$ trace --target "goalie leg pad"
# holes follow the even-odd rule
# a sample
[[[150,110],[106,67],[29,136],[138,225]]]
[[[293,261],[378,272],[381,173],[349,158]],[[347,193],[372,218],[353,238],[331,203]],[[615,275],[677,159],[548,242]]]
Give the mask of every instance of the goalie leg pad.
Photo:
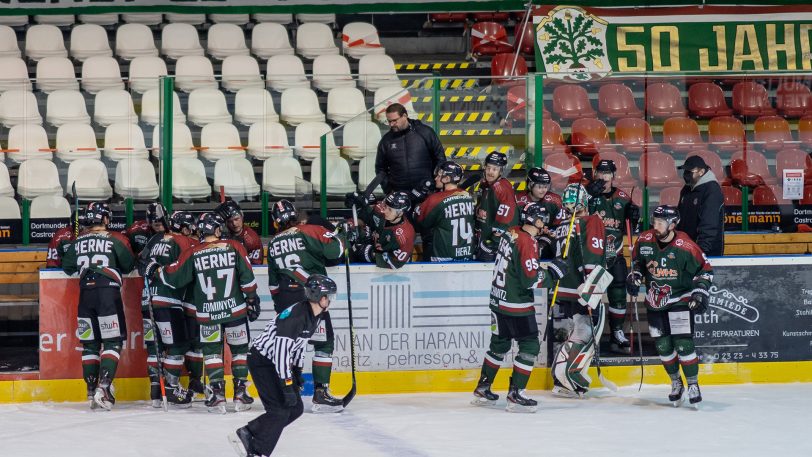
[[[593,309],[597,307],[600,302],[603,295],[612,281],[613,277],[606,269],[600,266],[596,266],[590,273],[582,284],[577,289],[579,295],[578,302],[583,306],[587,306]]]

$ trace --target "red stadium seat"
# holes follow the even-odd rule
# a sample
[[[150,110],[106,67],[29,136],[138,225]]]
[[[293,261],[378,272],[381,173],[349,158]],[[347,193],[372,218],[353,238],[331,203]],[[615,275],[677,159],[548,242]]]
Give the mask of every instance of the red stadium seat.
[[[662,152],[648,152],[640,157],[640,175],[643,180],[645,185],[656,188],[661,188],[673,186],[681,186],[682,180],[677,172],[676,165],[672,156]]]
[[[526,86],[523,84],[510,87],[507,94],[507,110],[506,119],[510,119],[518,121],[524,121],[527,117],[527,101]],[[549,118],[549,113],[545,113],[544,119]]]
[[[509,53],[513,51],[513,47],[507,40],[508,38],[506,30],[503,25],[493,22],[479,22],[474,24],[471,30],[472,44],[471,51],[474,56],[490,55],[491,56],[502,53]]]
[[[812,205],[812,185],[806,185],[804,188],[804,194],[803,198],[800,202],[801,205]]]
[[[755,188],[753,192],[753,205],[761,205],[774,206],[783,205],[788,205],[792,204],[792,200],[783,200],[783,191],[781,186],[773,185],[763,185]]]
[[[680,198],[680,193],[682,189],[682,186],[675,186],[671,187],[667,187],[660,190],[659,197],[659,205],[678,206]]]
[[[754,146],[760,150],[772,152],[777,151],[784,148],[784,144],[793,140],[788,122],[782,117],[778,116],[764,116],[759,118],[755,121],[754,130]]]
[[[583,173],[580,160],[576,157],[567,153],[560,153],[558,154],[552,154],[544,157],[543,166],[551,176],[552,184],[552,188],[556,191],[563,191],[567,184],[572,183],[580,183],[583,178]]]
[[[581,118],[576,120],[572,123],[571,132],[570,143],[572,151],[583,156],[590,157],[603,151],[614,151],[615,149],[611,144],[607,127],[603,122],[597,119],[589,118]]]
[[[544,155],[551,154],[568,153],[569,149],[564,140],[560,126],[555,121],[544,119],[542,122],[542,150]]]
[[[629,117],[642,117],[642,112],[637,106],[630,88],[622,84],[605,84],[600,87],[598,95],[598,109],[601,114],[609,119],[617,119]]]
[[[800,169],[804,170],[804,180],[806,184],[812,184],[812,157],[806,152],[796,148],[785,148],[778,152],[776,156],[776,178],[780,180],[783,179],[783,170],[788,169]]]
[[[517,56],[511,53],[501,53],[494,56],[491,63],[491,75],[494,79],[491,81],[495,84],[506,85],[512,85],[521,84],[523,88],[525,85],[525,79],[512,79],[511,76],[523,76],[528,74],[528,68],[525,59],[521,55]],[[514,57],[517,57],[515,67],[513,65],[514,61]]]
[[[504,22],[510,19],[510,12],[479,12],[477,13],[472,13],[472,20],[479,22],[484,22],[488,21],[493,22]]]
[[[520,21],[516,27],[514,42],[514,49],[518,49],[523,54],[534,56],[535,36],[535,26],[531,20],[524,24]]]
[[[650,126],[646,120],[635,118],[626,118],[617,120],[615,127],[615,142],[620,145],[620,150],[626,154],[642,154],[648,151],[660,151],[660,146],[653,139]]]
[[[659,118],[666,118],[676,116],[686,116],[687,114],[679,89],[675,86],[669,83],[651,83],[646,88],[646,115],[650,117]]]
[[[765,157],[761,153],[754,150],[747,150],[742,153],[734,154],[730,162],[731,176],[734,184],[741,186],[754,187],[766,184],[776,184],[776,178],[771,174]]]
[[[785,82],[778,86],[776,97],[776,107],[780,115],[787,117],[799,117],[812,114],[812,93],[807,85],[802,83],[794,82]]]
[[[722,186],[722,192],[724,196],[724,204],[727,206],[742,206],[742,193],[740,189],[730,186]]]
[[[737,115],[744,116],[754,116],[752,117],[775,115],[776,111],[772,106],[769,96],[764,86],[753,82],[741,82],[734,85],[732,101],[734,111]]]
[[[632,202],[636,205],[642,207],[642,200],[643,192],[642,187],[630,187],[632,188],[626,187],[620,187],[623,191],[632,196]]]
[[[706,164],[710,167],[720,184],[724,186],[730,184],[730,180],[726,175],[725,171],[720,158],[717,153],[704,149],[696,149],[698,150],[693,150],[687,154],[686,158],[693,156],[698,156],[702,158]]]
[[[707,147],[700,134],[698,125],[693,119],[687,118],[676,117],[667,119],[663,125],[663,147],[675,153],[686,153],[694,149]]]
[[[694,84],[690,86],[688,94],[688,107],[692,114],[698,117],[708,118],[718,116],[728,116],[732,114],[732,110],[728,106],[722,88],[713,83],[704,82]]]
[[[553,92],[553,112],[557,114],[562,120],[573,120],[581,118],[596,118],[596,113],[590,103],[586,90],[579,85],[565,84],[555,88]]]
[[[803,147],[807,149],[812,149],[812,116],[807,116],[800,119],[798,125],[798,131],[799,139]]]
[[[592,162],[593,169],[596,167],[600,160],[611,160],[615,163],[617,170],[615,174],[615,182],[617,187],[624,188],[630,188],[637,187],[639,184],[636,179],[632,176],[627,158],[622,154],[616,152],[606,151],[598,154],[593,157]]]
[[[718,117],[711,119],[708,125],[708,142],[710,147],[718,151],[728,153],[734,153],[743,151],[746,141],[744,125],[735,117],[729,116],[727,117]]]
[[[431,22],[446,23],[463,23],[467,21],[468,15],[467,13],[433,13],[429,15],[429,17]]]

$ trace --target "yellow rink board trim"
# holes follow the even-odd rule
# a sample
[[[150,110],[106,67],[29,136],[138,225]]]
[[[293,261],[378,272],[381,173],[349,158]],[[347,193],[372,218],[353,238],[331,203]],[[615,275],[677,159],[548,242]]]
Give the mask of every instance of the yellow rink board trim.
[[[480,374],[480,369],[462,370],[401,371],[391,372],[357,372],[358,394],[388,394],[434,392],[464,392],[472,390]],[[701,385],[722,385],[727,384],[812,382],[812,361],[799,362],[762,362],[701,364],[699,378]],[[84,380],[29,380],[0,382],[0,403],[85,401],[86,391]],[[121,401],[148,400],[149,378],[121,378],[115,380],[116,398]],[[640,366],[602,367],[605,377],[620,386],[636,386],[640,378]],[[548,368],[535,368],[529,382],[527,390],[548,390],[553,387]],[[670,381],[661,365],[645,365],[645,383],[668,385]],[[349,390],[351,379],[349,373],[333,373],[331,381],[331,391],[336,395],[342,396]],[[507,390],[510,369],[502,369],[494,384],[494,390]],[[601,387],[594,368],[590,368],[590,375],[594,381],[592,388]],[[226,398],[232,398],[230,377],[226,377]],[[258,396],[252,384],[248,389],[252,396]]]

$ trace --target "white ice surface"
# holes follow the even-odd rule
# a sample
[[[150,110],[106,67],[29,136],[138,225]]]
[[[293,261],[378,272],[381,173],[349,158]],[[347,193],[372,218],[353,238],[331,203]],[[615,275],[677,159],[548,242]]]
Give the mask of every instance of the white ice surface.
[[[536,414],[513,414],[505,412],[503,398],[499,410],[469,406],[469,393],[358,396],[342,415],[306,414],[284,432],[274,456],[386,457],[517,456],[660,456],[812,457],[809,423],[812,418],[812,384],[785,384],[779,385],[707,386],[702,388],[704,400],[698,412],[684,407],[676,409],[667,401],[668,386],[644,386],[642,393],[635,388],[623,388],[615,394],[595,389],[586,400],[557,399],[546,392],[531,392],[542,403]],[[256,410],[219,416],[207,413],[202,404],[196,403],[192,409],[163,412],[142,402],[118,404],[113,412],[92,412],[82,403],[0,405],[0,456],[150,456],[193,457],[234,455],[225,436],[260,413]]]

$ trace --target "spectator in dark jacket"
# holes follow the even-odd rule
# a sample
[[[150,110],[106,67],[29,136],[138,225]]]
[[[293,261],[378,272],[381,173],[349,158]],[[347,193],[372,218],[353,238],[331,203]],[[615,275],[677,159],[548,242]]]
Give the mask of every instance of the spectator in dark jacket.
[[[432,180],[435,167],[440,163],[445,161],[444,149],[436,133],[428,126],[417,120],[409,119],[406,109],[401,104],[395,103],[386,108],[386,116],[390,129],[382,138],[378,146],[375,167],[376,174],[385,173],[385,177],[382,183],[382,187],[387,194],[394,191],[402,191],[409,192],[413,189],[420,187],[423,182]]]
[[[681,167],[686,185],[682,188],[678,207],[681,219],[677,227],[678,230],[686,232],[691,239],[695,241],[707,256],[722,256],[724,251],[724,197],[720,186],[715,175],[700,156],[689,156]]]

